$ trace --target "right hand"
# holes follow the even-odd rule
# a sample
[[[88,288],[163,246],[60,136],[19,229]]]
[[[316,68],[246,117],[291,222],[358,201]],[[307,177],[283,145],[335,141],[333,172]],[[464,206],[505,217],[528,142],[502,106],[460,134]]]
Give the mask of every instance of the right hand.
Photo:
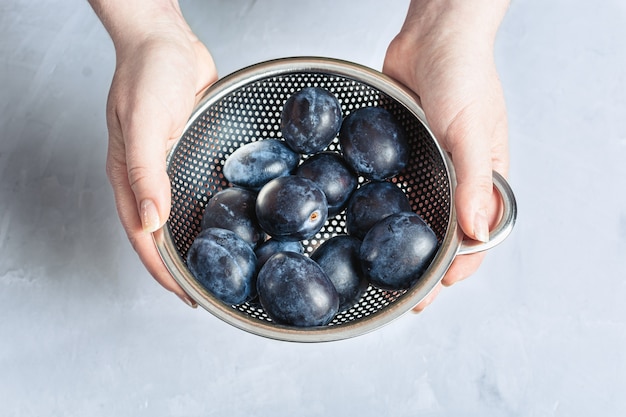
[[[497,222],[501,203],[493,188],[492,171],[496,171],[506,176],[509,165],[507,119],[504,96],[496,68],[493,53],[496,32],[507,8],[508,0],[486,0],[469,2],[461,0],[413,0],[400,33],[395,37],[387,51],[383,71],[413,90],[418,96],[430,127],[444,149],[450,153],[456,172],[457,184],[455,202],[460,227],[469,238],[485,242],[489,239],[490,226]],[[443,286],[449,286],[473,274],[479,267],[486,254],[483,252],[456,257],[438,287],[416,307],[414,311],[421,311],[432,302]]]
[[[153,26],[154,30],[138,34],[136,28],[131,36],[117,37],[112,33],[116,49],[117,63],[109,95],[107,109],[107,122],[109,133],[109,141],[106,168],[108,177],[113,188],[118,214],[132,246],[151,275],[164,287],[173,292],[189,305],[195,307],[195,303],[175,281],[161,260],[151,234],[164,225],[169,216],[171,201],[171,190],[165,162],[167,151],[181,135],[191,113],[205,89],[217,79],[216,67],[208,50],[193,34],[180,14],[165,16]]]

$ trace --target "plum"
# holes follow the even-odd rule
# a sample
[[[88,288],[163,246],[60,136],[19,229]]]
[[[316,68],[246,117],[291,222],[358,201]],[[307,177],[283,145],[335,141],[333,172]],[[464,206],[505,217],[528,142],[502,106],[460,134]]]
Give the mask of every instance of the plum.
[[[360,299],[368,287],[368,282],[362,271],[359,257],[361,241],[354,237],[346,235],[336,235],[326,241],[315,250],[311,256],[311,259],[317,262],[327,275],[335,287],[339,297],[339,311],[343,311],[348,309],[355,305]]]
[[[380,180],[389,178],[396,175],[405,168],[408,163],[410,150],[405,131],[389,111],[381,107],[374,106],[360,108],[349,114],[343,121],[339,135],[339,144],[344,157],[350,166],[359,174],[368,179]]]
[[[200,285],[224,303],[231,305],[240,304],[252,299],[256,296],[256,257],[250,245],[235,233],[229,230],[218,228],[209,228],[200,232],[195,238],[187,254],[187,264],[190,271]]]
[[[256,219],[256,193],[250,190],[238,187],[230,187],[222,190],[214,194],[209,200],[204,211],[201,224],[202,229],[206,229],[212,227],[217,227],[231,230],[237,234],[254,248],[259,242],[263,241],[265,234]]]
[[[257,258],[257,273],[269,258],[275,254],[281,252],[293,252],[303,254],[304,252],[304,248],[301,242],[297,241],[283,241],[270,238],[264,242],[258,245],[254,251]],[[258,296],[248,302],[250,306],[257,308],[262,308]]]
[[[291,95],[284,104],[281,116],[281,122],[280,126],[282,135],[286,143],[295,151],[301,154],[313,154],[323,151],[338,134],[342,121],[342,113],[340,103],[332,93],[322,87],[305,87]]]
[[[243,187],[257,190],[270,180],[282,176],[289,175],[297,166],[300,159],[300,155],[292,150],[284,141],[276,139],[264,139],[242,145],[229,155],[224,162],[223,171],[225,178],[233,184]]]
[[[409,288],[417,282],[432,260],[438,248],[437,236],[418,214],[405,212],[390,215],[377,223],[369,230],[362,242],[359,254],[364,274],[372,285],[387,290],[404,290]]]
[[[306,178],[292,175],[274,179],[267,183],[259,192],[256,202],[256,214],[259,223],[265,232],[277,240],[303,240],[311,238],[323,227],[328,215],[327,201],[323,191],[312,181]]]
[[[402,212],[411,212],[412,210],[410,203],[405,193],[396,185],[390,182],[384,181],[372,181],[362,185],[356,190],[350,199],[346,211],[346,226],[348,234],[356,237],[362,239],[370,228],[376,223],[391,214]]]
[[[268,316],[277,323],[301,327],[320,326],[328,324],[338,312],[339,298],[335,287],[320,266],[314,261],[305,255],[292,252],[279,252],[268,259],[259,272],[257,284],[259,298],[260,302]]]
[[[340,154],[333,152],[323,152],[312,156],[301,163],[296,169],[295,174],[312,180],[323,190],[327,199],[329,216],[333,216],[341,212],[345,207],[349,198],[358,185],[358,178],[344,160]]]
[[[301,242],[297,241],[283,241],[270,238],[258,246],[255,250],[255,254],[257,257],[257,269],[260,269],[269,258],[276,253],[281,252],[294,252],[302,254],[304,253],[304,248]]]

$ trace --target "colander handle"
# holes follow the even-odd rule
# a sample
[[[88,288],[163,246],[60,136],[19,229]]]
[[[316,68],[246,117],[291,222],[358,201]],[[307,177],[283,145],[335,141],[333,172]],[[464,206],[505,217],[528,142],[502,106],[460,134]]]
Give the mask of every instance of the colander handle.
[[[490,233],[488,242],[480,242],[472,240],[463,240],[456,255],[466,255],[488,250],[496,246],[506,239],[513,229],[517,216],[517,203],[513,192],[510,186],[504,177],[496,171],[493,171],[493,180],[495,188],[500,195],[503,205],[502,215],[499,222]]]

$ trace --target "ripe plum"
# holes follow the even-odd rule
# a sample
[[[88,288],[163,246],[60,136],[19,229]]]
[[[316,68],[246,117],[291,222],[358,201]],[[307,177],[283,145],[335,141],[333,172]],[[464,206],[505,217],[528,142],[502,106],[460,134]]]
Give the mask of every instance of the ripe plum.
[[[281,132],[287,144],[295,151],[302,154],[313,154],[323,151],[338,134],[342,121],[342,113],[340,103],[332,93],[322,87],[306,87],[292,94],[285,103],[281,115]]]
[[[194,240],[187,253],[187,266],[200,285],[224,303],[232,305],[239,304],[252,299],[256,296],[255,273],[256,275],[256,257],[250,245],[232,231],[219,228],[209,228],[202,231]]]
[[[258,224],[255,211],[256,201],[256,193],[250,190],[238,187],[231,187],[222,190],[214,194],[209,200],[204,211],[201,225],[203,229],[214,227],[224,228],[233,231],[252,246],[254,247],[265,238],[265,233]]]
[[[226,158],[223,168],[223,173],[226,179],[232,183],[247,188],[258,189],[272,179],[282,176],[289,175],[291,172],[299,163],[300,155],[293,151],[284,141],[276,139],[264,139],[242,145]]]
[[[350,166],[359,174],[368,179],[380,180],[389,178],[399,173],[407,165],[409,156],[409,147],[404,130],[389,111],[381,107],[362,107],[349,114],[343,121],[339,135],[339,142],[344,157]]]
[[[312,237],[322,228],[327,218],[328,210],[326,198],[322,190],[312,181],[306,178],[292,175],[277,178],[267,183],[259,192],[256,203],[256,213],[260,226],[272,237],[279,240],[304,240]]]
[[[362,239],[370,228],[376,223],[386,217],[392,214],[402,212],[411,212],[412,210],[410,203],[405,193],[396,185],[390,182],[384,181],[374,181],[364,184],[355,191],[349,201],[346,211],[346,227],[349,234],[358,238]]]
[[[269,258],[276,253],[281,252],[294,252],[302,254],[304,253],[304,248],[301,242],[297,241],[284,241],[271,238],[261,244],[254,250],[257,257],[257,269],[260,269]]]
[[[326,241],[315,250],[310,258],[317,262],[327,275],[335,287],[339,297],[339,311],[343,311],[348,309],[355,305],[360,299],[368,287],[368,282],[362,271],[359,256],[361,241],[354,237],[346,235],[336,235]]]
[[[311,179],[323,190],[327,199],[329,216],[333,216],[341,212],[345,207],[349,198],[358,185],[358,178],[339,153],[331,152],[323,152],[312,156],[300,164],[295,172],[296,175]]]
[[[438,246],[438,242],[436,236],[430,227],[417,214],[404,212],[390,215],[377,223],[369,230],[362,242],[359,255],[362,263],[363,271],[371,284],[382,289],[393,290],[402,290],[410,288],[418,280],[429,265],[435,254]]]
[[[336,289],[323,270],[315,261],[304,255],[292,252],[280,252],[269,258],[259,272],[257,285],[260,303],[270,318],[278,323],[302,327],[319,326],[327,324],[332,320],[338,311],[339,299]]]

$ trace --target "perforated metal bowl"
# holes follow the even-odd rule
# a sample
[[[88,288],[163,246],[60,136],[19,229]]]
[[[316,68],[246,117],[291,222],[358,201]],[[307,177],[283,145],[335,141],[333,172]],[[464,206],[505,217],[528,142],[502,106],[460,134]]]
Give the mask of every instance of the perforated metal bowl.
[[[423,112],[410,91],[379,72],[353,63],[327,58],[297,57],[264,62],[241,70],[220,80],[211,87],[192,115],[181,138],[169,154],[167,161],[172,188],[172,205],[170,217],[165,227],[154,234],[155,242],[164,262],[178,283],[199,305],[226,322],[248,332],[285,341],[314,342],[337,340],[364,334],[386,324],[412,309],[435,287],[458,254],[477,252],[491,248],[505,239],[512,229],[516,216],[516,206],[513,193],[505,180],[494,172],[494,185],[502,197],[503,215],[487,244],[466,243],[459,228],[453,203],[456,181],[452,163],[428,129]],[[280,116],[283,104],[291,94],[306,86],[320,86],[332,92],[340,101],[344,116],[363,106],[381,106],[391,111],[406,130],[411,149],[410,161],[407,169],[391,180],[404,190],[413,208],[433,229],[439,241],[439,249],[427,271],[413,287],[405,291],[385,291],[370,286],[360,302],[350,309],[337,315],[328,326],[301,328],[280,325],[273,322],[258,305],[250,304],[231,306],[223,304],[199,285],[186,267],[186,254],[194,238],[200,231],[204,207],[213,194],[230,185],[222,173],[223,162],[232,152],[245,143],[268,138],[280,138]],[[347,231],[344,213],[328,220],[327,224],[314,238],[303,242],[307,254],[311,254],[324,240]],[[337,138],[328,148],[339,152]]]

